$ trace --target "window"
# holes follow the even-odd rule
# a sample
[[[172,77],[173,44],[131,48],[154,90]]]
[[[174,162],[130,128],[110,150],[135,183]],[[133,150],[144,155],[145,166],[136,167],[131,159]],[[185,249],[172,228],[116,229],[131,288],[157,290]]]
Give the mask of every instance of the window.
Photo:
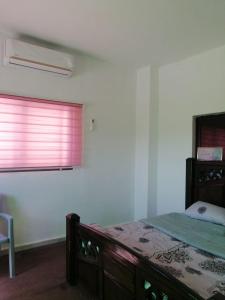
[[[197,147],[222,147],[223,149],[223,160],[225,160],[225,113],[217,113],[213,114],[205,115],[195,117],[195,128],[196,126],[195,132],[196,156],[197,154]]]
[[[20,97],[5,95],[0,95],[0,171],[9,170],[50,169],[68,168],[75,166],[80,166],[81,162],[82,140],[82,105],[55,101],[51,101],[24,97]]]

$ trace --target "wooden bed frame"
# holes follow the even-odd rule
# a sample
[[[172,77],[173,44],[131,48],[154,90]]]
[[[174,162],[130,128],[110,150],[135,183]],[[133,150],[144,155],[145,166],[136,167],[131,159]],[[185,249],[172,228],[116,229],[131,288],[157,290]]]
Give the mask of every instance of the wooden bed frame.
[[[89,226],[80,223],[80,217],[75,214],[69,214],[66,218],[66,264],[67,280],[71,285],[75,285],[79,282],[83,283],[90,291],[93,296],[97,299],[104,300],[143,300],[158,299],[162,300],[181,299],[183,300],[194,299],[202,300],[203,299],[192,290],[175,278],[131,249],[101,232]],[[225,207],[225,162],[203,162],[190,158],[186,162],[186,208],[197,201],[202,201],[212,203],[220,206]],[[217,294],[209,299],[225,300],[225,296]]]

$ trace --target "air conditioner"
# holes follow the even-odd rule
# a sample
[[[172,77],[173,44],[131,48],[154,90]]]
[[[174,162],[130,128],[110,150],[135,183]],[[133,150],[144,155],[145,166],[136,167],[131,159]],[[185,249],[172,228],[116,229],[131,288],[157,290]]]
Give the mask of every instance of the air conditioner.
[[[60,52],[46,48],[27,43],[18,40],[10,39],[6,39],[5,42],[4,61],[5,65],[15,65],[20,66],[27,67],[44,71],[56,73],[61,75],[68,76],[72,75],[72,58],[70,55]]]

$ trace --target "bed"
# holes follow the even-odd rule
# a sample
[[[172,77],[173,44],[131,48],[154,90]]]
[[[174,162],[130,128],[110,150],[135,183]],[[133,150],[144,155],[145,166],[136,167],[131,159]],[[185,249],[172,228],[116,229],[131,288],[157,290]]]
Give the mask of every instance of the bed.
[[[200,244],[199,248],[180,239],[176,235],[171,236],[159,226],[159,219],[152,219],[150,224],[148,220],[117,225],[107,228],[103,228],[97,224],[87,225],[80,223],[80,218],[77,214],[71,213],[66,216],[66,273],[68,284],[75,285],[81,282],[92,293],[93,299],[108,300],[142,300],[159,299],[163,300],[178,299],[215,299],[219,300],[225,299],[225,257],[221,257],[225,243],[225,226],[216,225],[222,237],[222,245],[220,240],[218,251],[218,256],[206,251]],[[206,162],[188,158],[186,162],[186,209],[199,201],[225,208],[225,162]],[[192,231],[197,234],[203,223],[211,227],[210,222],[201,221],[193,219]],[[173,214],[161,220],[170,227],[170,218],[180,218],[180,215]],[[205,239],[210,248],[216,247],[217,239],[216,230],[212,242]],[[177,229],[182,229],[183,224]],[[149,250],[150,243],[153,247]],[[186,236],[190,236],[187,231]]]

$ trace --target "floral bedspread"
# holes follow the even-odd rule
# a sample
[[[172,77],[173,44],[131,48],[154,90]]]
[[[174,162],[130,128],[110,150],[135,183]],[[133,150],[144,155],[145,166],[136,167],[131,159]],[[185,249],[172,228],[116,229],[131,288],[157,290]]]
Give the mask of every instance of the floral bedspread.
[[[225,295],[225,260],[215,256],[207,252],[197,249],[162,232],[152,226],[140,221],[126,224],[122,224],[105,228],[104,229],[105,232],[115,239],[118,240],[134,250],[162,268],[199,294],[202,298],[207,299],[218,292]]]

